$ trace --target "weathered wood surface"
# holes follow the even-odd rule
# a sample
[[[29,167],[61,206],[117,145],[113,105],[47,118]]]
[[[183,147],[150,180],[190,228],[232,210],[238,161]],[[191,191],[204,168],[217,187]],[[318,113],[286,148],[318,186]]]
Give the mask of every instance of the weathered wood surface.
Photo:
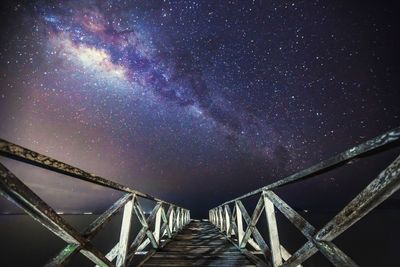
[[[219,205],[209,211],[209,221],[224,233],[226,229],[230,227],[226,234],[227,238],[234,232],[239,237],[235,242],[244,250],[248,244],[252,245],[256,252],[263,251],[266,260],[274,267],[280,266],[289,267],[297,266],[319,251],[323,255],[335,266],[341,267],[346,266],[358,266],[355,262],[335,245],[332,241],[359,220],[400,189],[400,155],[387,167],[321,229],[318,230],[308,222],[298,213],[274,193],[273,189],[306,179],[349,163],[353,160],[381,152],[390,148],[400,145],[400,127],[395,129],[339,154],[331,158],[276,182]],[[309,240],[292,255],[280,244],[275,214],[275,207]],[[256,227],[257,222],[262,212],[265,207],[269,238],[269,248]],[[258,194],[262,194],[251,216],[249,215],[241,201],[243,199]],[[240,230],[243,226],[243,219],[247,226],[244,232]],[[230,216],[229,209],[233,205],[234,211]],[[222,208],[227,211],[225,216],[221,215]],[[237,218],[237,225],[234,224],[235,214]],[[254,236],[255,246],[252,242],[251,236]]]
[[[17,145],[0,139],[0,155],[37,166],[48,170],[63,174],[99,185],[118,190],[128,192],[99,217],[82,233],[77,230],[56,213],[54,209],[38,196],[25,184],[2,164],[0,162],[0,194],[23,209],[30,216],[69,244],[44,266],[50,267],[55,266],[65,266],[73,255],[79,252],[85,256],[98,266],[116,267],[128,265],[137,252],[141,252],[150,242],[154,250],[158,248],[163,237],[167,240],[172,237],[172,232],[180,231],[182,227],[190,221],[190,211],[175,205],[117,183],[89,173],[80,169]],[[94,246],[91,240],[117,212],[124,208],[120,239],[118,243],[105,255]],[[133,240],[132,244],[128,247],[132,216],[136,216],[142,224],[142,228]],[[150,200],[156,202],[152,214],[146,218],[137,198]],[[169,213],[165,214],[164,208],[168,208]],[[116,265],[112,262],[117,256]]]
[[[207,221],[192,221],[166,245],[140,266],[257,266],[252,262],[237,248],[225,238],[223,234],[219,232],[217,228]]]

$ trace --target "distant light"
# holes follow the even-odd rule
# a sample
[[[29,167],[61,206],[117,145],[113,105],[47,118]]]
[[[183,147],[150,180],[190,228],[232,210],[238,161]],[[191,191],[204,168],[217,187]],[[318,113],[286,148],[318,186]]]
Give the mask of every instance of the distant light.
[[[308,213],[309,210],[305,209],[304,212],[307,213]]]
[[[82,214],[87,215],[94,214],[91,212],[85,212]]]

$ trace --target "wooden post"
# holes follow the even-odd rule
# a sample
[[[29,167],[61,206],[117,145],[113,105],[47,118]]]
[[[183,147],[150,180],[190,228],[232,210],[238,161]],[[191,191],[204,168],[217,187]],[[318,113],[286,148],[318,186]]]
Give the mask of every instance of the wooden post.
[[[176,224],[178,231],[181,230],[181,219],[182,213],[181,208],[177,208],[176,217]]]
[[[175,213],[173,205],[171,208],[171,212],[168,219],[169,219],[169,226],[172,233],[175,231],[174,223],[174,219]]]
[[[125,267],[126,265],[126,261],[128,248],[129,236],[130,233],[132,214],[134,198],[137,197],[134,195],[131,200],[127,202],[124,206],[123,216],[121,229],[119,242],[118,249],[117,262],[116,266],[119,267]]]
[[[219,212],[218,208],[215,208],[214,212],[216,220],[216,224],[217,228],[220,228],[220,221]]]
[[[272,257],[272,265],[273,267],[280,266],[282,263],[282,259],[280,246],[279,237],[276,219],[274,207],[273,203],[268,199],[264,191],[262,195],[264,201],[264,205],[265,209],[268,228],[269,236],[270,246]]]
[[[157,243],[160,244],[160,234],[161,222],[161,218],[163,207],[161,206],[158,210],[156,214],[155,224],[155,228],[153,234]]]
[[[221,220],[221,231],[224,232],[225,230],[225,220],[224,211],[222,206],[220,206],[219,209]]]
[[[230,229],[230,221],[231,219],[229,213],[230,215],[229,209],[230,209],[228,205],[226,205],[224,206],[225,220],[225,226],[226,234],[229,238],[231,236]]]
[[[216,221],[216,225],[218,229],[219,227],[219,225],[220,221],[218,208],[215,208],[214,210]]]
[[[236,210],[237,226],[238,238],[237,236],[238,241],[238,245],[240,245],[243,239],[244,234],[243,225],[242,215],[241,210],[239,206],[239,201],[236,201],[235,204]]]

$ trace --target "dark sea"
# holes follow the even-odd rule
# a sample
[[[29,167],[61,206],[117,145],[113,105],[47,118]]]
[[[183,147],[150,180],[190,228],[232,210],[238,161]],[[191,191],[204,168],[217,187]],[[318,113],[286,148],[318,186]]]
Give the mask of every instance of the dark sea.
[[[398,257],[400,250],[400,210],[375,210],[350,228],[350,229],[334,240],[335,244],[361,266],[399,266]],[[1,262],[0,267],[43,266],[50,258],[54,256],[67,244],[63,241],[26,215],[0,215],[0,230],[1,248],[0,252]],[[282,216],[278,216],[280,241],[289,252],[293,253],[304,244],[306,240],[299,231],[295,228]],[[121,219],[120,215],[112,219],[105,227],[93,240],[94,245],[101,251],[106,253],[118,242]],[[82,230],[99,215],[62,215],[66,220],[78,229]],[[322,226],[335,214],[325,213],[302,212],[301,214],[318,229]],[[332,266],[319,252],[305,262],[302,266]],[[76,254],[68,266],[95,266],[90,261],[80,254]],[[132,237],[140,230],[138,221],[133,221]],[[265,226],[263,222],[256,226],[262,234],[266,236]]]

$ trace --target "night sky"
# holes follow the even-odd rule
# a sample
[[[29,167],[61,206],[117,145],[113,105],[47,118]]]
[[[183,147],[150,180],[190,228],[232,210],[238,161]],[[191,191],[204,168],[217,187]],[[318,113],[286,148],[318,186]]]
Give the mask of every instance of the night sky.
[[[206,211],[222,201],[238,196],[323,160],[348,148],[400,125],[399,52],[399,8],[390,1],[369,3],[364,1],[147,1],[1,1],[0,82],[0,137],[142,191],[192,209],[194,214],[205,216]],[[24,170],[8,160],[2,161],[41,196],[61,210],[102,209],[111,204],[112,190],[98,191],[97,187],[33,168]],[[329,192],[342,195],[349,201],[351,192],[373,177],[366,177],[359,185],[347,186],[336,175],[321,178],[314,188],[303,186],[310,205],[316,204],[312,196]],[[288,190],[289,201],[296,201],[300,194],[295,188]],[[11,210],[12,206],[2,200],[1,209]],[[365,169],[365,173],[376,174],[375,170]]]

